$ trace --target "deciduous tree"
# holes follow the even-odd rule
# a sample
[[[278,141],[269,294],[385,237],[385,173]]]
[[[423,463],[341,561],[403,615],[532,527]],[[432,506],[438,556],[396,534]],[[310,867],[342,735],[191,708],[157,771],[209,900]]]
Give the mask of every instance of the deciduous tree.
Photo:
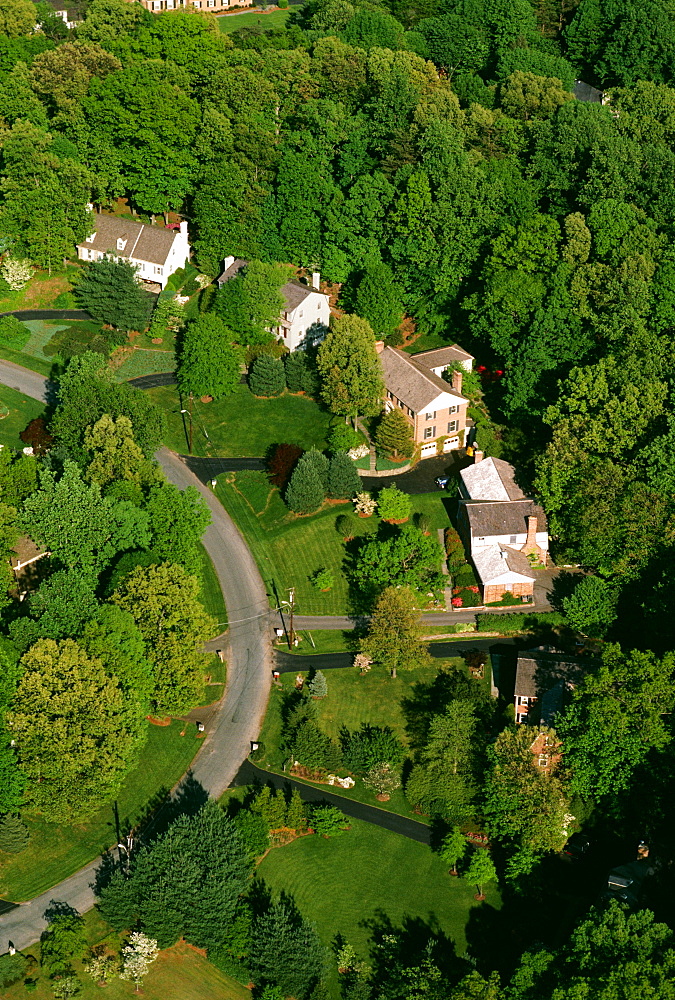
[[[398,669],[411,670],[428,663],[428,654],[420,639],[422,632],[419,624],[420,616],[414,605],[413,593],[406,587],[389,586],[383,590],[376,603],[366,636],[361,642],[361,651],[374,662],[389,670],[392,677],[396,678]]]
[[[216,399],[232,394],[240,383],[243,358],[242,352],[232,345],[233,336],[219,317],[212,314],[206,314],[188,323],[182,338],[179,358],[178,383],[183,393],[192,393],[198,396],[209,395]]]
[[[358,414],[375,415],[379,412],[384,392],[381,366],[375,347],[375,337],[369,323],[354,315],[345,315],[333,321],[331,329],[318,349],[317,367],[322,379],[322,395],[332,412],[352,417],[355,422]]]

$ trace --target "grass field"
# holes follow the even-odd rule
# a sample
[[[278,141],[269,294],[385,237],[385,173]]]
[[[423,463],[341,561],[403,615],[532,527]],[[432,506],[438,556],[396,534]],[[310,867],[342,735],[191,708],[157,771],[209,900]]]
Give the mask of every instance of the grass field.
[[[295,632],[301,641],[299,646],[289,651],[283,643],[279,644],[279,648],[300,655],[341,652],[354,652],[357,642],[357,638],[354,631],[332,630],[317,630],[302,630]]]
[[[100,322],[81,320],[26,320],[22,323],[30,330],[30,337],[20,350],[0,345],[0,356],[46,376],[52,375],[55,368],[61,368],[63,363],[59,354],[59,350],[64,334],[72,341],[72,332],[76,333],[78,341],[86,344],[100,333],[101,327]]]
[[[250,1000],[251,994],[245,987],[223,974],[186,943],[181,942],[173,947],[161,951],[143,983],[141,995],[147,1000]],[[122,941],[94,910],[85,915],[86,938],[88,946],[106,945],[112,951],[119,953]],[[73,964],[82,986],[81,1000],[93,1000],[102,996],[101,988],[83,971],[84,962],[76,960]],[[135,993],[133,984],[114,978],[105,989],[106,1000],[124,1000],[140,995]],[[52,982],[38,972],[36,989],[31,993],[35,1000],[53,1000]],[[2,996],[8,1000],[17,1000],[26,996],[27,991],[21,981],[12,987],[2,991]],[[39,957],[39,944],[25,950],[27,954]],[[33,972],[29,978],[36,978]]]
[[[18,449],[25,447],[24,443],[19,439],[19,434],[31,420],[43,414],[45,409],[45,404],[25,396],[15,390],[0,385],[0,444]]]
[[[176,358],[173,350],[161,349],[144,349],[135,346],[131,351],[124,350],[124,359],[115,370],[115,377],[117,381],[125,381],[140,376],[174,371],[176,367]]]
[[[0,293],[0,313],[18,310],[27,310],[53,308],[76,308],[71,297],[67,300],[63,299],[63,304],[56,305],[55,301],[58,297],[70,292],[72,276],[78,272],[78,268],[69,266],[63,274],[49,274],[44,271],[37,271],[29,283],[19,291],[11,291],[3,281],[4,288]]]
[[[230,33],[245,27],[260,27],[264,29],[283,28],[291,10],[286,10],[273,10],[269,12],[251,11],[226,15],[218,17],[218,23],[221,32]]]
[[[76,826],[65,826],[45,822],[38,816],[26,812],[21,815],[28,824],[32,838],[27,849],[17,855],[3,855],[0,864],[0,895],[17,902],[29,899],[61,881],[85,865],[116,840],[116,836],[112,803],[107,803],[87,821]],[[150,726],[147,740],[139,765],[128,776],[117,798],[117,807],[122,828],[127,829],[145,815],[149,804],[159,793],[172,787],[187,769],[200,745],[192,728],[181,738],[182,723],[175,721],[168,727]]]
[[[428,847],[369,824],[353,820],[350,832],[338,838],[304,837],[268,854],[258,869],[259,873],[272,888],[291,892],[303,914],[314,921],[324,943],[330,946],[339,932],[354,946],[361,958],[369,959],[370,926],[383,928],[383,913],[395,928],[416,929],[422,947],[431,936],[445,935],[454,942],[458,953],[462,954],[466,948],[465,928],[472,909],[477,906],[500,907],[499,896],[494,887],[488,887],[486,904],[474,901],[475,888],[462,879],[450,876],[446,867]]]
[[[253,396],[246,386],[241,385],[231,396],[205,405],[195,398],[193,405],[193,454],[201,456],[240,457],[262,457],[270,445],[283,442],[296,444],[305,449],[315,446],[325,448],[330,415],[309,398],[287,394],[274,399],[260,399]],[[150,397],[166,411],[169,429],[165,443],[173,450],[183,453],[187,452],[186,426],[180,411],[186,404],[175,387],[164,387],[149,390]]]

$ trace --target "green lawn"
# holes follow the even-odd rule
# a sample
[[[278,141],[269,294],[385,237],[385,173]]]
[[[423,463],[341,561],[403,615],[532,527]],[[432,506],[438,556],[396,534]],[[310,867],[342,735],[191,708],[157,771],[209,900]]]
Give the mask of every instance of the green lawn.
[[[16,902],[26,900],[45,891],[85,865],[116,840],[112,803],[107,803],[86,822],[73,827],[44,822],[40,817],[27,812],[22,814],[30,829],[31,839],[28,848],[20,854],[11,856],[4,855],[0,864],[0,895]],[[187,769],[200,746],[192,726],[184,737],[179,736],[184,724],[174,720],[169,727],[149,726],[148,739],[138,766],[127,778],[117,798],[117,806],[122,827],[127,828],[145,815],[149,804],[159,793],[172,787]]]
[[[329,413],[307,397],[287,394],[273,399],[262,399],[254,397],[245,385],[241,385],[232,395],[212,403],[193,402],[193,453],[200,456],[241,457],[263,457],[270,445],[283,442],[296,444],[305,449],[315,446],[325,448],[330,417]],[[165,444],[179,453],[187,453],[187,415],[181,415],[180,410],[188,406],[174,386],[149,390],[150,397],[167,412],[169,429]]]
[[[279,644],[278,648],[300,655],[306,655],[341,652],[354,652],[357,639],[354,631],[332,630],[328,629],[324,630],[318,629],[314,630],[300,630],[295,633],[301,639],[298,647],[288,650],[285,639]]]
[[[265,13],[258,11],[252,11],[226,15],[218,17],[218,22],[221,32],[230,33],[245,27],[261,27],[265,29],[283,28],[291,10],[286,10],[275,10]]]
[[[180,942],[175,946],[160,952],[143,983],[142,994],[145,1000],[250,1000],[251,994],[244,986],[222,973],[186,943]],[[89,946],[105,945],[112,951],[119,953],[123,940],[101,918],[94,909],[85,915],[86,940]],[[94,1000],[101,997],[101,988],[82,970],[85,963],[76,959],[73,964],[82,987],[81,1000]],[[125,1000],[137,996],[133,984],[114,978],[105,989],[106,1000]],[[37,986],[32,995],[37,1000],[53,1000],[52,982],[39,972],[30,974],[30,978],[37,979]],[[18,1000],[28,994],[21,980],[9,989],[3,990],[2,996],[8,1000]],[[38,943],[24,951],[39,959],[40,950]]]
[[[410,344],[406,345],[403,349],[408,353],[416,353],[448,346],[454,342],[453,340],[436,333],[423,333]]]
[[[25,447],[24,443],[19,439],[19,434],[31,420],[43,414],[45,409],[45,404],[25,396],[15,390],[4,386],[0,386],[0,444],[18,449]]]
[[[369,824],[353,820],[350,832],[337,838],[305,837],[270,852],[259,866],[258,872],[273,889],[292,893],[302,913],[314,922],[324,943],[330,945],[338,933],[343,935],[366,960],[369,955],[369,923],[381,926],[382,912],[397,929],[411,921],[419,921],[428,926],[428,936],[442,932],[454,941],[458,954],[466,949],[465,928],[472,909],[477,906],[500,907],[499,894],[493,886],[487,888],[487,903],[477,903],[474,899],[475,888],[462,879],[450,876],[446,865],[426,846]]]
[[[174,371],[176,367],[176,359],[173,350],[161,349],[139,348],[135,346],[132,351],[124,351],[124,361],[116,368],[115,377],[117,381],[126,381],[133,378],[147,375]]]
[[[62,365],[59,349],[65,331],[75,331],[78,341],[86,344],[95,336],[100,333],[101,324],[95,321],[79,320],[26,320],[22,323],[30,330],[30,336],[24,346],[19,350],[0,345],[0,356],[46,376],[52,375],[54,368]]]
[[[4,287],[0,294],[0,313],[18,310],[27,310],[57,308],[77,308],[70,294],[71,286],[71,279],[80,269],[73,266],[67,266],[65,273],[49,275],[46,271],[36,271],[34,276],[22,290],[12,291],[2,282]]]

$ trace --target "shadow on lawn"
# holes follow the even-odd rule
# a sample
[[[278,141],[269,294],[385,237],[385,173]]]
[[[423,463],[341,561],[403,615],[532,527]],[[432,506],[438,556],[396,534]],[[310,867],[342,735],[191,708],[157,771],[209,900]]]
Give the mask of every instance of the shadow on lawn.
[[[475,710],[481,728],[492,729],[496,706],[487,693],[484,684],[480,681],[470,678],[462,666],[440,670],[431,682],[419,682],[413,685],[411,696],[403,699],[401,703],[406,725],[406,731],[412,750],[419,750],[424,748],[428,740],[429,727],[433,717],[443,713],[452,701],[470,702]]]
[[[434,914],[430,913],[427,920],[417,917],[404,916],[401,926],[394,925],[388,915],[381,910],[377,910],[372,918],[360,923],[370,934],[370,960],[373,970],[373,980],[380,985],[382,995],[397,995],[396,985],[402,980],[402,970],[421,965],[428,960],[438,967],[446,983],[454,985],[471,970],[470,963],[457,956],[455,943],[443,930]],[[393,989],[388,990],[385,984],[389,984]]]

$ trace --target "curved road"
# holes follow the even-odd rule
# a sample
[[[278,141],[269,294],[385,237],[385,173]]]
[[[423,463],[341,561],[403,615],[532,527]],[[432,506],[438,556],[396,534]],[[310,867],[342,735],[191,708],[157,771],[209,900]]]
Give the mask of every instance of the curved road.
[[[250,741],[258,736],[268,698],[273,666],[271,650],[269,600],[256,565],[240,533],[211,490],[204,486],[175,453],[163,448],[156,456],[169,480],[182,489],[191,484],[203,495],[213,518],[203,537],[203,542],[212,560],[223,594],[229,617],[227,686],[217,711],[212,718],[207,735],[191,768],[193,777],[214,797],[221,795],[234,780],[250,749]],[[90,886],[100,861],[96,859],[83,869],[42,895],[0,916],[0,953],[5,952],[9,940],[20,950],[36,942],[45,928],[44,911],[52,900],[65,901],[82,913],[94,905],[94,896]],[[6,361],[0,361],[0,382],[36,399],[47,400],[51,388],[48,380],[37,374]]]

